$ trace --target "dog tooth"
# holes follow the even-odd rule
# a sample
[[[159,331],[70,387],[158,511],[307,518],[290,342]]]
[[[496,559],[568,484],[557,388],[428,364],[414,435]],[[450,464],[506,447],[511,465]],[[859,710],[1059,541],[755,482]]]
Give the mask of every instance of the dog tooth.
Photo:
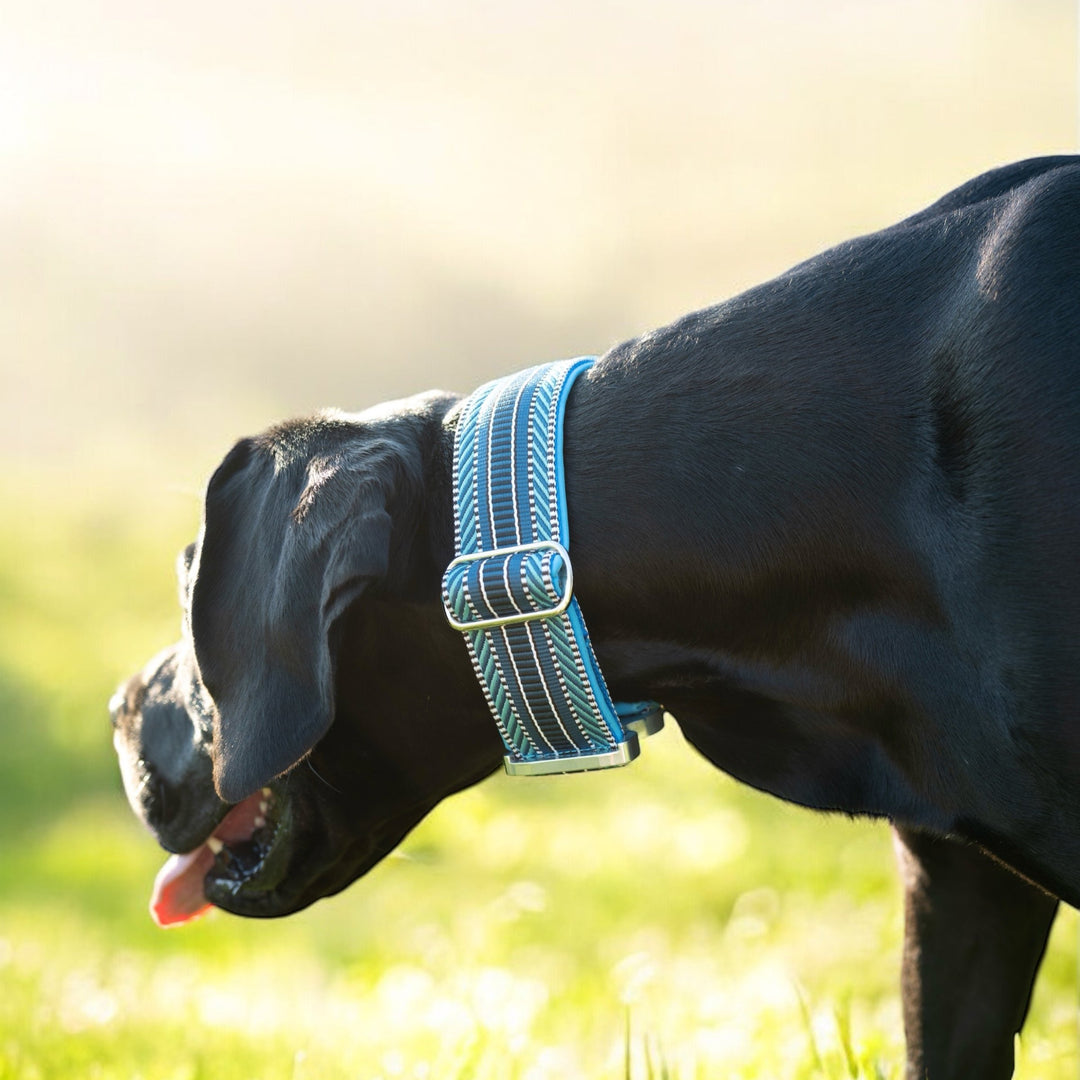
[[[212,836],[207,839],[206,844],[215,855],[219,854],[224,847],[223,842],[215,836]]]
[[[262,828],[266,823],[266,818],[260,815],[254,819],[254,824],[256,828]]]
[[[270,787],[263,787],[261,790],[262,795],[267,798],[271,797],[272,791]]]
[[[259,808],[261,813],[264,814],[267,812],[269,806],[269,802],[265,800],[259,802]]]

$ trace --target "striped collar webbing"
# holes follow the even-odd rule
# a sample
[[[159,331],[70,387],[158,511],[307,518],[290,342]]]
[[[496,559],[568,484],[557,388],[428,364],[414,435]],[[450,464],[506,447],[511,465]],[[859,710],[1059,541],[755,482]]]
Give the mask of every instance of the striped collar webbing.
[[[639,754],[638,734],[648,734],[662,726],[662,710],[653,702],[614,705],[599,669],[573,589],[562,457],[562,421],[572,381],[595,362],[591,357],[538,366],[482,386],[465,401],[458,419],[454,444],[455,558],[443,576],[443,600],[450,625],[464,633],[476,672],[505,745],[507,771],[518,775],[592,770],[626,764]]]

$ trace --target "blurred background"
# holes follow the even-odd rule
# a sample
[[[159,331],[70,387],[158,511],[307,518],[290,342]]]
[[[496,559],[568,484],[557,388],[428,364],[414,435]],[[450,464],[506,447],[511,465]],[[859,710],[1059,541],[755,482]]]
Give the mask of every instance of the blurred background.
[[[177,634],[173,554],[195,534],[204,479],[235,438],[285,416],[329,405],[351,409],[432,386],[468,391],[485,378],[548,359],[594,352],[745,288],[837,241],[890,224],[979,172],[1013,160],[1077,147],[1077,27],[1074,0],[671,0],[667,3],[309,0],[152,5],[126,0],[8,0],[0,30],[0,889],[0,1077],[234,1077],[899,1076],[902,1047],[896,987],[900,914],[887,829],[810,815],[749,793],[702,765],[671,729],[635,768],[612,776],[512,783],[498,777],[442,807],[387,863],[342,896],[277,924],[215,917],[170,935],[152,928],[144,909],[160,854],[127,813],[112,762],[105,703],[116,683]],[[1076,919],[1062,916],[1019,1058],[1021,1077],[1076,1076]]]

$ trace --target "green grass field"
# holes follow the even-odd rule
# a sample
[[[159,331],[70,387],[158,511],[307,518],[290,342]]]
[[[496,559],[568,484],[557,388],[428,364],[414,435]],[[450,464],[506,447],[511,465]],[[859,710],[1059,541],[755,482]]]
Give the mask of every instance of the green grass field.
[[[119,517],[109,500],[59,508],[26,484],[2,492],[8,510],[0,532],[0,1080],[64,1077],[160,1080],[280,1080],[632,1078],[893,1078],[901,1075],[902,1039],[897,988],[901,911],[887,827],[813,815],[742,788],[700,761],[671,724],[633,767],[612,774],[530,781],[495,778],[441,806],[386,863],[341,895],[284,921],[246,921],[218,914],[170,933],[154,928],[146,909],[151,881],[163,855],[127,811],[113,763],[105,704],[117,680],[172,637],[177,623],[170,559],[196,525],[194,506],[141,506],[138,516]],[[1051,1080],[1077,1075],[1077,923],[1071,910],[1060,916],[1020,1051],[1018,1076]]]

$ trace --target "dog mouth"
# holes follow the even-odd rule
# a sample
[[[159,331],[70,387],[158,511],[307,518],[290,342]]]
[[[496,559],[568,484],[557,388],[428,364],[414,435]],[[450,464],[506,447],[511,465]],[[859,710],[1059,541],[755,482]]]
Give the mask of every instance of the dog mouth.
[[[265,787],[232,807],[210,835],[196,848],[184,854],[170,856],[156,876],[150,904],[151,916],[160,927],[179,926],[205,913],[211,906],[257,908],[260,900],[268,900],[285,875],[288,859],[287,845],[284,841],[290,832],[291,816],[288,800],[279,798],[273,788]]]

